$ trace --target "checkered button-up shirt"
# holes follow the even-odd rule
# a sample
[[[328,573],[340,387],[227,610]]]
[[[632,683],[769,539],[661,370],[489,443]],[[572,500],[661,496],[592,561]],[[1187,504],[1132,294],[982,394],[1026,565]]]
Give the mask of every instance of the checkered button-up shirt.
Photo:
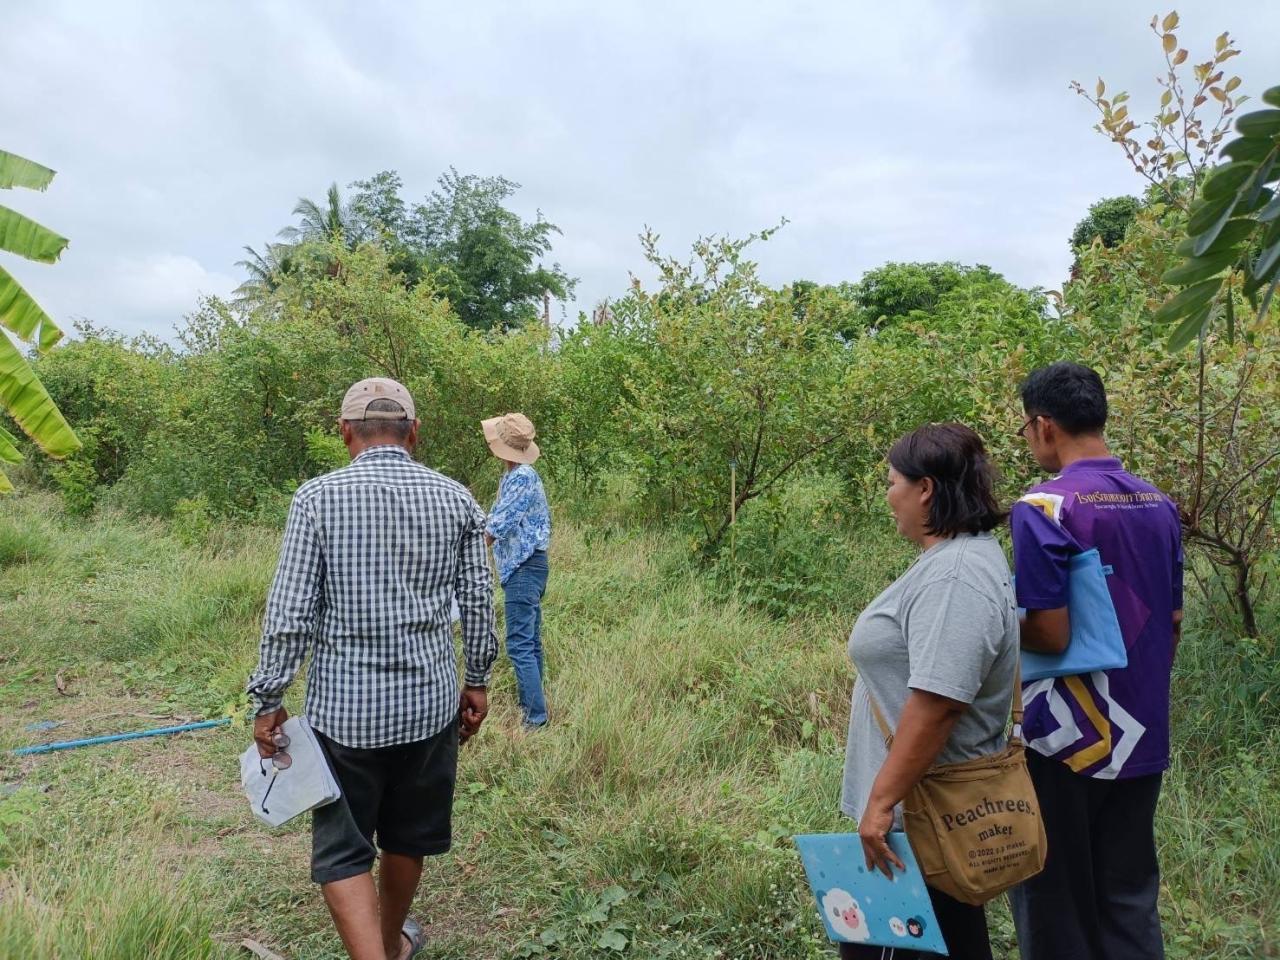
[[[467,685],[486,686],[498,646],[494,628],[493,585],[484,542],[485,515],[465,487],[415,462],[401,446],[378,446],[363,451],[350,466],[309,481],[297,490],[290,508],[279,564],[267,601],[259,663],[246,688],[259,713],[278,708],[310,645],[314,647],[308,672],[305,711],[313,726],[344,746],[367,749],[425,739],[440,731],[458,715],[460,695],[450,613],[455,596],[461,615]]]

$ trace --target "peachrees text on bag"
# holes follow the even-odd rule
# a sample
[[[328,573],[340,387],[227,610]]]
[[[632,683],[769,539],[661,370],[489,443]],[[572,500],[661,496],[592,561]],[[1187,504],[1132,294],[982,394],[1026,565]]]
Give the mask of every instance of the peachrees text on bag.
[[[1035,815],[1035,811],[1026,800],[993,800],[985,796],[982,802],[966,810],[953,814],[943,814],[941,819],[949,832],[959,826],[971,824],[985,817],[1002,813],[1018,813]]]

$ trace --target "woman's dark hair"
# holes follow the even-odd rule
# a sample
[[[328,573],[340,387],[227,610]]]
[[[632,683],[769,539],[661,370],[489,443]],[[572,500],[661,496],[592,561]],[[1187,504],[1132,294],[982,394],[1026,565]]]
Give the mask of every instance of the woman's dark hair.
[[[1000,508],[993,491],[995,476],[981,438],[970,428],[958,423],[925,425],[900,438],[888,452],[888,461],[897,472],[914,481],[929,477],[934,483],[934,492],[929,504],[926,531],[933,536],[952,537],[959,533],[975,533],[988,531],[999,525],[1008,514]]]
[[[1047,416],[1068,434],[1075,436],[1101,433],[1107,420],[1108,408],[1105,390],[1100,376],[1090,367],[1071,362],[1057,362],[1033,371],[1021,385],[1021,398],[1027,416]]]

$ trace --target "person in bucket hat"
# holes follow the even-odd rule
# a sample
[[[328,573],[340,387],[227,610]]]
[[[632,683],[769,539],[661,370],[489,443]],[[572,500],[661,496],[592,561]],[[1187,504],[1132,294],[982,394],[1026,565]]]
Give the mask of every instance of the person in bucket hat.
[[[550,512],[541,479],[532,465],[540,455],[533,423],[522,413],[510,413],[481,421],[483,433],[491,452],[506,464],[495,503],[486,523],[486,536],[492,547],[505,600],[506,648],[514,669],[525,729],[542,727],[549,720],[543,687],[544,666],[541,603],[549,575],[548,555],[551,533]]]

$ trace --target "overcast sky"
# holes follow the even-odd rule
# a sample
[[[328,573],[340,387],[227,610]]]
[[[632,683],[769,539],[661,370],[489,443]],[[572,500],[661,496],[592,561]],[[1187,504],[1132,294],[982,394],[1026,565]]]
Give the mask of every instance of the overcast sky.
[[[516,207],[528,216],[538,209],[564,230],[553,255],[581,283],[565,319],[626,288],[629,270],[646,277],[636,236],[646,223],[662,235],[666,251],[682,253],[699,233],[745,234],[788,217],[790,224],[756,252],[766,279],[850,280],[888,260],[952,260],[987,263],[1020,284],[1057,287],[1068,267],[1067,237],[1091,201],[1142,187],[1117,149],[1092,131],[1092,107],[1067,89],[1072,78],[1128,88],[1138,117],[1153,109],[1162,57],[1147,25],[1155,8],[1128,0],[816,2],[582,2],[413,4],[399,2],[109,3],[6,0],[0,28],[0,146],[59,170],[49,192],[6,191],[0,199],[71,238],[71,246],[54,267],[4,257],[4,263],[66,328],[77,317],[124,332],[169,335],[202,293],[227,295],[239,282],[243,244],[259,246],[285,224],[299,195],[321,199],[327,187],[396,168],[411,200],[428,192],[443,169],[502,175],[522,184]],[[1272,4],[1250,0],[1181,2],[1180,39],[1200,58],[1224,28],[1238,38],[1244,54],[1230,62],[1253,95],[1280,81],[1280,53]]]

